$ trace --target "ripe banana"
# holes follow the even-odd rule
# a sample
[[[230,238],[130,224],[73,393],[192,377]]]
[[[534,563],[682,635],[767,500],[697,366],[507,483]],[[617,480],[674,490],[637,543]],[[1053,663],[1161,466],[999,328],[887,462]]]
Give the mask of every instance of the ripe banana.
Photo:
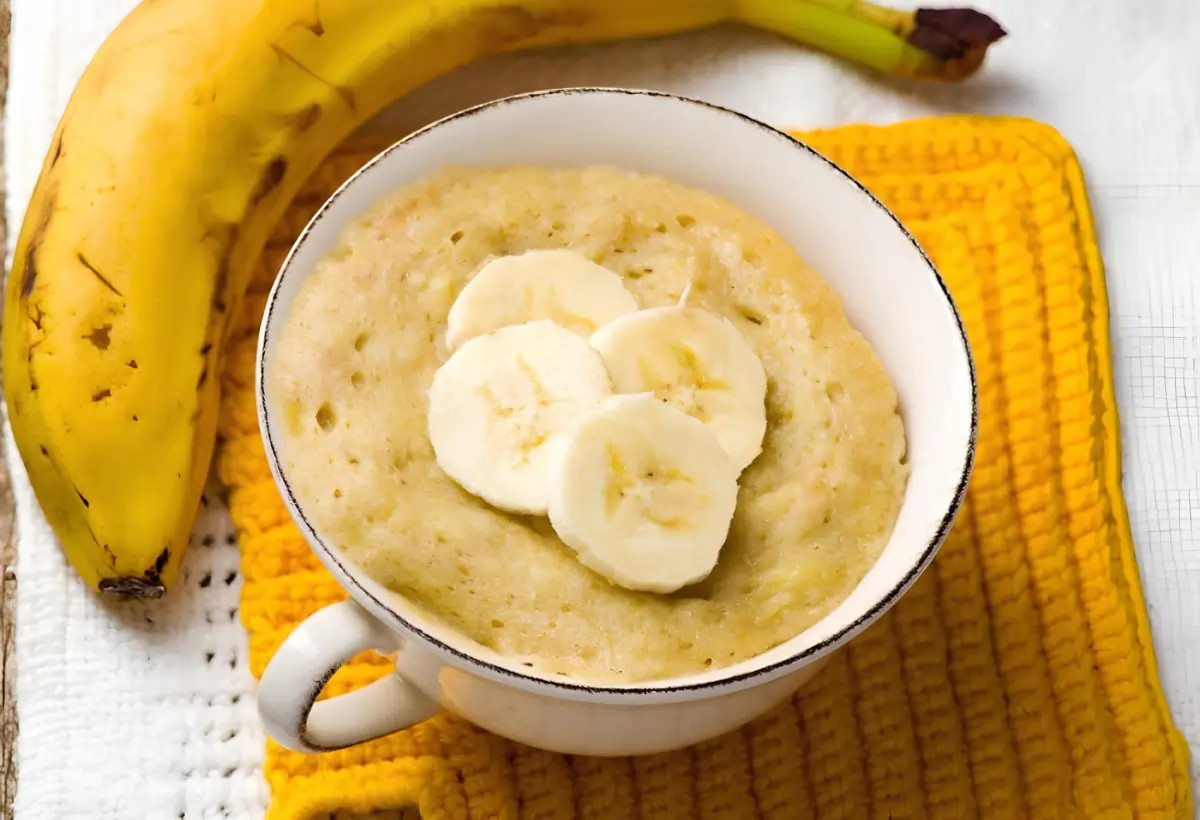
[[[709,426],[740,472],[759,455],[766,428],[765,402],[767,382],[762,362],[731,321],[701,308],[679,305],[629,313],[600,328],[589,340],[601,355],[617,393],[650,393]]]
[[[544,515],[548,510],[549,476],[546,466],[550,451],[577,420],[611,394],[610,379],[599,356],[582,337],[550,321],[546,320],[505,327],[467,341],[436,372],[429,392],[428,429],[438,466],[463,488],[499,508],[523,514]]]
[[[619,275],[570,250],[537,250],[518,255],[500,257],[485,264],[466,285],[453,304],[447,319],[446,342],[453,350],[466,340],[501,327],[536,320],[550,320],[585,337],[618,316],[636,311],[639,306],[634,296],[625,288]]]
[[[580,562],[612,581],[629,589],[668,593],[702,579],[712,571],[725,540],[736,508],[738,471],[708,426],[648,394],[612,396],[582,418],[550,453],[549,518],[558,538],[577,552]]]
[[[920,75],[955,76],[955,60],[942,61],[881,26],[860,44],[837,26],[850,17],[835,12],[814,23],[807,0],[277,0],[144,0],[105,41],[80,80],[54,135],[20,233],[6,292],[3,332],[3,381],[15,439],[40,504],[74,566],[87,583],[109,594],[159,597],[178,571],[214,444],[221,346],[266,236],[308,174],[352,129],[403,93],[457,66],[490,54],[552,44],[656,36],[738,19],[877,66]]]

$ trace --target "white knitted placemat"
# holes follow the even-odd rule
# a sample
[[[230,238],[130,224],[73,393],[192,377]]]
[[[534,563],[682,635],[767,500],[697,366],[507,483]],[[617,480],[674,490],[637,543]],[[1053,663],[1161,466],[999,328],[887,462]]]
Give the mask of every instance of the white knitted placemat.
[[[731,106],[774,123],[810,127],[968,111],[1029,116],[1058,126],[1082,157],[1109,275],[1119,400],[1126,445],[1126,490],[1162,672],[1176,721],[1194,744],[1200,744],[1200,328],[1200,122],[1200,6],[1192,0],[1157,0],[1153,5],[1122,0],[976,0],[1009,28],[1012,37],[994,50],[984,73],[967,86],[935,86],[888,82],[758,33],[731,28],[663,40],[509,57],[455,72],[403,100],[387,114],[391,122],[413,127],[472,103],[515,92],[560,85],[642,86],[689,94]],[[18,820],[188,820],[261,817],[269,795],[261,775],[264,737],[257,723],[245,639],[238,617],[238,557],[218,491],[210,493],[178,588],[156,605],[107,606],[80,584],[66,565],[33,499],[20,464],[12,465],[19,543],[17,637],[19,740]],[[6,142],[10,249],[57,120],[90,55],[135,0],[14,0]]]

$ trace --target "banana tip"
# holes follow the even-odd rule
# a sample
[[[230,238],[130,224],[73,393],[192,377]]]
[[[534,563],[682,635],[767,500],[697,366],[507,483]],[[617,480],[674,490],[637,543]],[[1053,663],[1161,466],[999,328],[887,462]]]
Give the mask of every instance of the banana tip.
[[[166,589],[161,580],[156,577],[151,578],[141,577],[124,577],[112,579],[104,579],[99,582],[98,589],[104,596],[119,599],[158,599],[164,597]]]
[[[1006,30],[994,19],[985,13],[969,8],[957,8],[939,9],[921,8],[916,11],[914,17],[915,26],[907,37],[908,42],[941,61],[970,60],[973,54],[978,54],[980,59],[989,46],[1008,35]]]

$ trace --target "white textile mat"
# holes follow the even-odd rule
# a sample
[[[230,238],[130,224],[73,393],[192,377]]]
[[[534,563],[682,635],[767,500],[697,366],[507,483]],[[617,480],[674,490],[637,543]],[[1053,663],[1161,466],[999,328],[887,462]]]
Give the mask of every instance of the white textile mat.
[[[1010,31],[975,82],[954,87],[890,82],[760,33],[734,27],[666,39],[511,56],[464,69],[421,89],[389,111],[392,122],[414,127],[469,104],[515,92],[562,85],[642,86],[682,93],[730,106],[778,125],[812,127],[967,112],[1030,116],[1057,126],[1080,154],[1098,223],[1110,290],[1119,401],[1125,442],[1125,488],[1166,691],[1178,725],[1200,749],[1200,233],[1200,5],[1191,0],[1044,0],[974,0],[973,5],[993,13]],[[269,794],[262,779],[263,735],[256,721],[246,642],[236,611],[240,582],[227,514],[213,495],[198,526],[181,585],[165,601],[150,605],[105,606],[73,577],[40,513],[19,463],[11,465],[18,517],[17,681],[19,781],[15,814],[18,820],[159,820],[261,817]],[[90,56],[135,0],[12,0],[11,76],[5,137],[7,147],[9,254],[58,117]]]

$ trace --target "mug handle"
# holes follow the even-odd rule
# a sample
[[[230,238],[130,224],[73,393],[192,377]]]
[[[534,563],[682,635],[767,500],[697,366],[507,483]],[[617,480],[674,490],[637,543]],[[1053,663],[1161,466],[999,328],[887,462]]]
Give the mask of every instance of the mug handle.
[[[350,599],[322,608],[299,624],[282,643],[262,674],[257,691],[259,714],[269,736],[281,745],[297,752],[324,752],[345,748],[407,728],[440,712],[440,706],[394,672],[358,690],[318,702],[317,697],[339,667],[360,651],[392,647],[397,637]]]

